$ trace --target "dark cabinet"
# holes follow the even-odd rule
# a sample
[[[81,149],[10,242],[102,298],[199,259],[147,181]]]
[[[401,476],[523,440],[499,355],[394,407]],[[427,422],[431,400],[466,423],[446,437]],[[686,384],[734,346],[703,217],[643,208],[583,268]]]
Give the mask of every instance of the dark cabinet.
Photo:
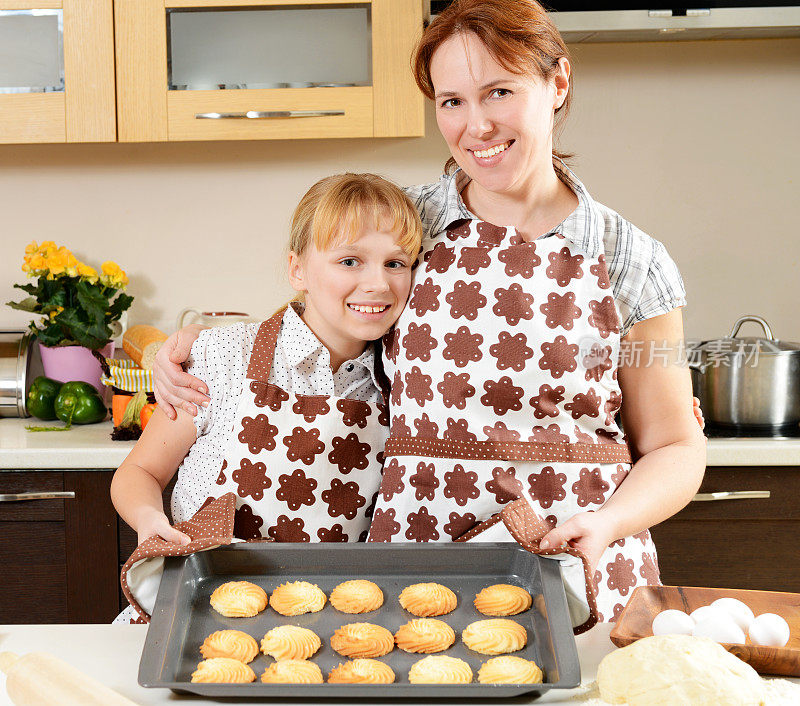
[[[75,496],[69,498],[0,502],[0,595],[0,623],[109,623],[126,604],[119,587],[119,570],[136,545],[136,535],[116,514],[110,499],[110,486],[114,470],[89,470],[85,471],[0,471],[0,494],[21,494],[51,492],[68,492]],[[164,493],[167,510],[172,487],[171,483]]]
[[[707,469],[700,493],[755,491],[769,491],[769,498],[761,498],[704,502],[693,501],[679,513],[651,530],[658,552],[662,583],[670,585],[698,586],[800,592],[800,551],[797,546],[797,539],[800,534],[800,467],[773,466],[769,467],[712,467]]]

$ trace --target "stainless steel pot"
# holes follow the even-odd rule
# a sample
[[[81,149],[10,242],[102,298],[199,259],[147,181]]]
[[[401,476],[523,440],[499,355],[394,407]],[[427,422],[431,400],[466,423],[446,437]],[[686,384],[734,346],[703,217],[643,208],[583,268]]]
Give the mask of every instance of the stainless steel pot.
[[[699,399],[706,420],[712,424],[743,427],[775,428],[800,423],[800,344],[776,340],[767,322],[759,316],[748,315],[736,320],[729,337],[705,341],[689,348],[689,357],[694,393]],[[766,338],[736,336],[744,322],[755,322],[762,326]]]
[[[24,330],[0,330],[0,417],[28,417],[26,406],[26,394],[34,378],[42,373],[41,361],[34,337]]]

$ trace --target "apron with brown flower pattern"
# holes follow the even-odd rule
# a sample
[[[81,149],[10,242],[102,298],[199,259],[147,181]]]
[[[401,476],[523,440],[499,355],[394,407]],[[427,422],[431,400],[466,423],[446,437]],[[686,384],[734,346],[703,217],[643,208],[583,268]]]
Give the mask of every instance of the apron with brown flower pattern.
[[[269,381],[278,334],[283,316],[282,310],[260,325],[249,362],[243,391],[236,412],[234,425],[217,482],[217,497],[231,491],[237,496],[234,535],[242,540],[263,537],[282,542],[330,542],[363,541],[367,534],[375,495],[379,487],[385,440],[388,434],[387,405],[323,395],[291,395]],[[388,393],[386,388],[382,391],[385,403]]]
[[[519,497],[528,497],[535,512],[553,527],[578,513],[601,507],[629,473],[631,456],[614,417],[623,400],[617,380],[617,363],[620,347],[620,321],[603,255],[592,256],[559,233],[527,243],[514,229],[468,220],[454,223],[444,234],[425,242],[409,303],[393,331],[385,336],[385,368],[391,382],[391,425],[382,480],[369,541],[449,541],[458,539]],[[593,577],[600,620],[615,620],[636,585],[659,583],[656,550],[648,531],[615,541],[604,552]],[[575,571],[576,595],[584,593],[584,576]]]

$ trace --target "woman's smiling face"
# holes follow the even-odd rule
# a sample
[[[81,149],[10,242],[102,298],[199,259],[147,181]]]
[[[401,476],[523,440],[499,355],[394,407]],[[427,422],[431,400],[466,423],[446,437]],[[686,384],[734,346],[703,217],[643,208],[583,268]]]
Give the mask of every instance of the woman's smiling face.
[[[553,120],[555,111],[565,100],[568,88],[569,64],[566,59],[561,59],[554,79],[545,81],[533,75],[512,73],[494,59],[479,38],[474,33],[461,33],[451,37],[438,47],[431,58],[430,73],[435,92],[436,115],[439,128],[456,162],[479,185],[489,191],[512,193],[527,190],[538,171],[551,166]]]

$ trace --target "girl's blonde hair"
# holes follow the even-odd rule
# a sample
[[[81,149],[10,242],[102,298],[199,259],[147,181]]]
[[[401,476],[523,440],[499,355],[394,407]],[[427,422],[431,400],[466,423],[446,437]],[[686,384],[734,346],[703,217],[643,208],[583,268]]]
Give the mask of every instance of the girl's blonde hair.
[[[323,178],[312,186],[302,198],[296,208],[292,219],[289,249],[302,257],[312,244],[320,250],[326,250],[338,243],[349,243],[356,239],[365,225],[397,234],[399,245],[405,253],[415,258],[421,248],[422,230],[419,214],[411,201],[398,186],[372,173],[344,173]]]

